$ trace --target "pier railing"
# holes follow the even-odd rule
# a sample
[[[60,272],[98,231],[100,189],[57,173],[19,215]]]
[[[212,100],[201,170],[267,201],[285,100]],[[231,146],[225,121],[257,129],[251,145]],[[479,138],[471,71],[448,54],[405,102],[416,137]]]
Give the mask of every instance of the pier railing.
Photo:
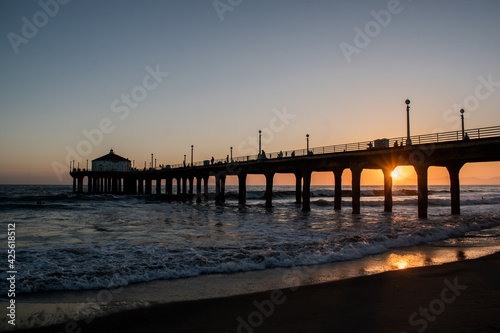
[[[265,157],[257,155],[251,155],[234,157],[232,160],[227,158],[211,160],[194,162],[192,166],[197,166],[223,164],[234,162],[241,162],[252,161],[265,158],[266,159],[289,158],[310,155],[317,155],[358,151],[370,149],[379,149],[405,146],[407,138],[403,136],[387,139],[386,138],[368,141],[325,146],[309,148],[309,153],[306,148],[302,149],[265,153]],[[500,137],[500,126],[489,127],[470,129],[464,131],[464,138],[461,130],[420,135],[411,136],[412,145],[436,143],[459,141],[495,137]],[[169,167],[172,168],[179,168],[190,167],[192,165],[176,164]]]

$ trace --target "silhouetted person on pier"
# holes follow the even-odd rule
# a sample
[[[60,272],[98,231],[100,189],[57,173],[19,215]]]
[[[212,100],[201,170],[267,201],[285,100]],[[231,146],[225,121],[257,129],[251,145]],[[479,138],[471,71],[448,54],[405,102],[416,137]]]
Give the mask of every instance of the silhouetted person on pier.
[[[212,155],[211,162],[212,166],[214,163],[214,158]]]
[[[465,133],[464,140],[469,140],[470,138],[468,135],[468,133]]]
[[[399,143],[398,145],[398,140],[395,141],[393,146],[396,147],[398,147]]]
[[[368,149],[373,148],[373,146],[372,142],[370,142],[366,145],[368,145]]]
[[[292,151],[291,156],[291,157],[295,157],[295,151]]]
[[[266,154],[264,150],[262,150],[261,154],[261,158],[264,159],[266,159]]]
[[[226,160],[226,164],[229,163],[229,155],[227,155]]]

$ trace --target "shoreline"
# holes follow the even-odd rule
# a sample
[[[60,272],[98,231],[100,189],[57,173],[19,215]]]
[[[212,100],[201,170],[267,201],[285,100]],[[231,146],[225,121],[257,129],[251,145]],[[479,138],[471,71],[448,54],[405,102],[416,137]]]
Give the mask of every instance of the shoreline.
[[[392,272],[399,269],[415,267],[432,268],[450,262],[459,262],[466,259],[482,257],[496,252],[500,253],[500,245],[494,246],[495,242],[487,246],[473,246],[468,238],[447,240],[432,244],[423,244],[411,247],[391,249],[385,252],[371,255],[358,259],[311,266],[303,266],[226,274],[204,275],[196,277],[173,280],[160,280],[134,284],[119,288],[95,290],[43,292],[18,296],[18,327],[57,327],[57,323],[67,323],[75,320],[85,322],[93,321],[99,317],[107,317],[130,311],[146,311],[152,307],[189,302],[208,302],[212,299],[218,299],[230,297],[242,297],[248,294],[265,293],[271,290],[282,290],[299,289],[320,284],[345,281],[353,278],[374,276],[383,272]],[[26,331],[45,332],[41,329],[27,329]],[[2,330],[10,329],[4,326]]]
[[[85,320],[35,329],[18,330],[22,332],[77,332],[79,328],[83,332],[166,332],[303,332],[356,331],[410,332],[425,328],[427,332],[500,330],[500,260],[500,252],[485,257],[431,266],[411,268],[323,283],[234,296],[153,305],[149,307],[125,311],[93,319],[89,324]],[[423,307],[428,312],[418,313]]]

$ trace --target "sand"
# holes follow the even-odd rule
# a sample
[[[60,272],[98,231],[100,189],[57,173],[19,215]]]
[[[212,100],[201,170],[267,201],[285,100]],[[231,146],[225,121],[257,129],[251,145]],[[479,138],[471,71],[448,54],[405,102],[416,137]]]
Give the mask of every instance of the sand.
[[[20,330],[16,332],[236,332],[453,332],[500,332],[500,252],[480,259],[467,260],[440,265],[400,270],[320,284],[214,299],[170,303],[132,310],[93,319],[88,323],[84,321],[30,330]],[[305,267],[296,274],[308,274]]]

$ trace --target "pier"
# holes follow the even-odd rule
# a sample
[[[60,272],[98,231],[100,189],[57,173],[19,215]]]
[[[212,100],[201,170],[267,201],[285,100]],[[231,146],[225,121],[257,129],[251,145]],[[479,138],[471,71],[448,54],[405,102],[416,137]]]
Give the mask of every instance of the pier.
[[[460,187],[459,174],[462,167],[467,163],[500,161],[500,126],[466,129],[467,136],[461,131],[455,131],[368,141],[279,152],[210,161],[195,162],[190,165],[180,164],[140,170],[134,169],[127,171],[98,171],[71,167],[70,174],[73,178],[73,193],[83,193],[86,180],[88,193],[141,194],[160,194],[173,195],[183,198],[194,198],[198,201],[209,199],[209,180],[212,176],[215,180],[215,194],[213,198],[216,204],[223,204],[225,200],[225,184],[227,176],[233,175],[238,177],[238,204],[246,204],[246,180],[248,175],[255,174],[264,175],[266,180],[265,201],[266,207],[272,207],[273,181],[275,175],[281,173],[295,174],[296,192],[296,202],[301,204],[303,211],[310,211],[310,195],[311,173],[316,172],[334,172],[334,209],[339,210],[342,206],[342,173],[349,168],[352,174],[352,214],[361,214],[361,199],[360,183],[362,171],[366,169],[381,169],[384,176],[384,212],[392,212],[392,171],[398,166],[413,166],[417,175],[418,201],[418,217],[427,218],[428,204],[428,168],[432,166],[446,167],[450,178],[451,214],[460,214]],[[178,187],[173,191],[173,179]],[[166,186],[162,194],[162,184]]]

